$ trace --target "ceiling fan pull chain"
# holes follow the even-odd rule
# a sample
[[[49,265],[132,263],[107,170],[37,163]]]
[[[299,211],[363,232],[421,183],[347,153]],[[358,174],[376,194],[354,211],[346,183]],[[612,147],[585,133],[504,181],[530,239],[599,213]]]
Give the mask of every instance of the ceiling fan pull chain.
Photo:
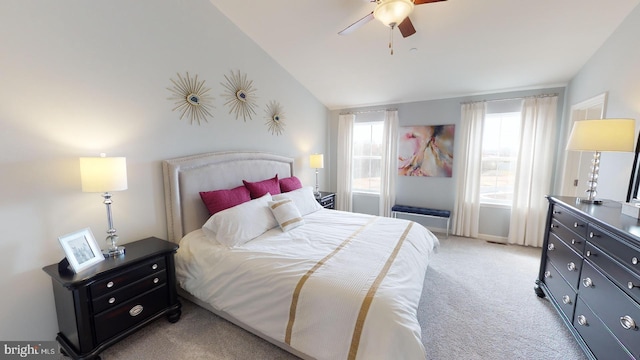
[[[393,55],[393,31],[394,27],[393,24],[390,28],[389,46],[390,50],[390,54]]]

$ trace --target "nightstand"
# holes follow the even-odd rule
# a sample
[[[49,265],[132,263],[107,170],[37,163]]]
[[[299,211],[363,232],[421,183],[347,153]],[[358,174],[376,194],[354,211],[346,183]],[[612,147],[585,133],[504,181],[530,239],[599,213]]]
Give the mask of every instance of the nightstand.
[[[181,304],[177,298],[174,258],[178,245],[155,237],[151,237],[126,244],[126,252],[123,256],[107,258],[94,266],[79,273],[68,272],[60,273],[56,263],[42,268],[51,277],[57,313],[59,332],[56,338],[65,354],[75,359],[99,358],[98,354],[106,348],[165,314],[170,322],[178,321],[181,314]]]
[[[320,196],[315,198],[320,204],[322,206],[325,208],[330,209],[335,209],[335,193],[330,192],[326,192],[320,191]]]

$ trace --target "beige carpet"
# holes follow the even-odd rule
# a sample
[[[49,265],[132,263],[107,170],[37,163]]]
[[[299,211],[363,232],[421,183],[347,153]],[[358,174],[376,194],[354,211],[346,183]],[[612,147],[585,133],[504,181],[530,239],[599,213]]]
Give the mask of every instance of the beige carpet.
[[[564,326],[548,300],[538,298],[533,291],[534,282],[538,272],[540,249],[492,244],[484,241],[450,236],[447,240],[442,238],[440,251],[432,259],[427,273],[418,315],[428,359],[546,359],[581,360],[586,358],[569,332]],[[183,299],[183,314],[179,322],[171,324],[164,319],[160,319],[103,352],[101,356],[103,360],[158,359],[294,359],[297,358],[197,306]],[[397,359],[402,359],[402,354],[398,354]]]

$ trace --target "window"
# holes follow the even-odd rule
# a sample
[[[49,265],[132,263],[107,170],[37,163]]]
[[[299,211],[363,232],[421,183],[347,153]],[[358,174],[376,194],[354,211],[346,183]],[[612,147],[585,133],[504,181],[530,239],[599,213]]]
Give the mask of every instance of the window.
[[[380,194],[381,172],[381,166],[383,147],[383,122],[377,121],[375,122],[363,122],[354,124],[353,133],[352,188],[354,192],[375,193]]]
[[[481,175],[480,194],[480,202],[486,204],[492,204],[511,205],[513,197],[517,161],[519,148],[521,112],[509,112],[507,113],[496,113],[486,114],[483,126]]]

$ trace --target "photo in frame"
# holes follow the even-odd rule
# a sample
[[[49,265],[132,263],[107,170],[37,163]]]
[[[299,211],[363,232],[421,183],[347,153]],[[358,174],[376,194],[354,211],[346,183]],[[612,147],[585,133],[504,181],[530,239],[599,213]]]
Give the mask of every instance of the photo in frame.
[[[403,176],[440,177],[452,177],[453,154],[455,125],[423,125],[419,126],[400,127],[398,130],[398,175]]]
[[[65,253],[66,258],[74,273],[80,272],[104,260],[105,258],[92,233],[89,227],[84,229],[58,237],[59,241]]]

